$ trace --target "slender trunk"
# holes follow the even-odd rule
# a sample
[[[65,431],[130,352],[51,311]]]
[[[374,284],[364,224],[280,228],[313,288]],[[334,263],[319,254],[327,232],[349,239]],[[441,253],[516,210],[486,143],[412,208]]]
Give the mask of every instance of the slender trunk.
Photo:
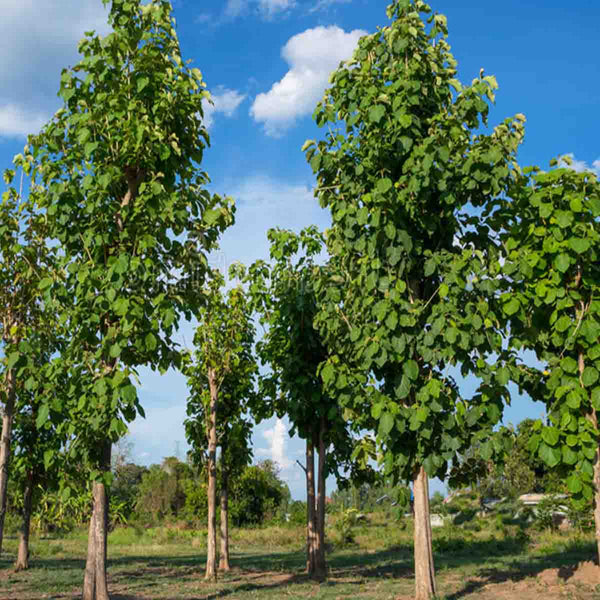
[[[17,559],[15,566],[15,571],[27,570],[29,567],[29,548],[30,526],[33,490],[34,486],[34,479],[32,471],[28,471],[24,492],[23,503],[23,511],[21,528],[19,536],[19,543]]]
[[[221,549],[220,554],[219,569],[225,571],[230,571],[229,552],[228,517],[228,474],[226,466],[223,464],[222,470],[221,493],[220,529],[221,539]]]
[[[208,523],[207,546],[207,557],[205,579],[210,580],[216,580],[217,574],[217,556],[216,533],[216,482],[216,478],[217,418],[218,388],[216,382],[215,373],[213,369],[209,369],[208,373],[210,392],[210,404],[209,421],[207,429],[208,445]]]
[[[318,487],[316,517],[316,541],[315,564],[315,576],[323,579],[326,575],[327,569],[325,551],[325,513],[326,491],[326,480],[325,469],[326,453],[325,436],[326,430],[325,419],[322,415],[319,425],[319,447],[318,476]]]
[[[7,509],[7,488],[9,469],[10,449],[15,402],[16,380],[14,369],[9,369],[6,373],[5,382],[6,388],[6,402],[3,411],[2,426],[2,430],[0,442],[0,556],[2,552],[2,547],[5,517]]]
[[[432,538],[430,516],[428,479],[427,474],[421,465],[413,481],[414,503],[414,547],[415,569],[415,600],[429,600],[436,595],[436,590],[434,566],[432,550]]]
[[[107,559],[108,507],[108,496],[105,484],[101,482],[94,482],[92,490],[93,494],[93,511],[90,523],[87,558],[84,579],[83,600],[110,600],[108,592],[106,567]],[[110,469],[111,444],[108,440],[103,443],[100,469],[105,472]]]
[[[306,441],[306,469],[307,491],[307,574],[312,577],[315,575],[316,563],[315,548],[316,544],[315,533],[316,526],[315,503],[314,459],[314,446],[312,438],[309,436]]]
[[[95,596],[95,578],[96,574],[95,567],[95,555],[96,551],[95,540],[95,510],[93,510],[91,515],[88,533],[88,545],[83,588],[83,600],[94,600]]]
[[[594,514],[595,528],[597,551],[597,561],[600,566],[600,447],[596,449],[596,453],[594,467],[594,486],[595,490],[594,499]],[[595,409],[594,412],[594,417],[597,424],[597,417]]]

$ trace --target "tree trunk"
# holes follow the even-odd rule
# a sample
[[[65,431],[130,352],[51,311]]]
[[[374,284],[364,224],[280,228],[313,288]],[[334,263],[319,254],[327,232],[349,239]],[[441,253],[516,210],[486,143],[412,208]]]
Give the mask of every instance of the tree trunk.
[[[597,552],[597,561],[600,566],[600,447],[596,449],[594,469],[594,485],[595,491],[594,496],[594,515]],[[594,417],[597,424],[597,417],[595,409],[594,412]]]
[[[436,594],[435,576],[432,549],[432,539],[429,502],[428,478],[424,469],[421,465],[413,481],[414,503],[414,546],[415,568],[415,600],[431,600]]]
[[[220,554],[219,569],[225,571],[230,571],[229,552],[228,521],[228,474],[226,466],[223,463],[222,470],[221,493],[220,529],[221,539],[221,549]]]
[[[84,580],[83,600],[110,600],[108,592],[106,567],[107,559],[108,507],[108,497],[105,484],[101,482],[93,482],[93,511],[90,524],[88,543],[88,550]],[[100,469],[105,472],[110,470],[111,443],[107,441],[103,444]]]
[[[214,370],[209,368],[208,373],[210,392],[210,404],[209,421],[207,429],[208,447],[208,523],[207,546],[207,557],[205,579],[210,580],[216,580],[217,574],[216,518],[216,493],[217,489],[216,482],[217,477],[216,470],[217,426],[217,413],[218,391]]]
[[[316,547],[316,533],[315,496],[314,465],[314,446],[313,441],[309,435],[306,441],[306,469],[307,491],[307,574],[311,577],[315,576],[316,566],[316,557],[315,553]]]
[[[6,373],[5,379],[6,401],[3,411],[2,426],[2,431],[0,441],[0,556],[2,552],[2,547],[5,517],[7,509],[7,487],[9,470],[10,450],[13,420],[14,416],[16,381],[14,369],[9,369]]]
[[[21,528],[19,536],[19,543],[17,559],[15,565],[15,571],[27,570],[29,567],[29,548],[30,526],[33,490],[34,486],[34,479],[32,471],[28,471],[24,492],[23,503],[23,511]]]
[[[316,539],[315,562],[315,578],[325,578],[327,571],[325,548],[325,513],[326,491],[326,485],[325,466],[326,454],[325,435],[326,431],[325,418],[322,416],[320,420],[319,429],[319,445],[318,478],[318,487],[316,517]]]

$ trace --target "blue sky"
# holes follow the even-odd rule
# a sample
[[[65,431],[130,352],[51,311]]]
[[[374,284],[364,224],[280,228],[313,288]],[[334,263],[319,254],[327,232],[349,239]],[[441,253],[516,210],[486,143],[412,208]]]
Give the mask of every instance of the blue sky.
[[[299,149],[305,140],[321,136],[310,116],[326,85],[329,72],[343,59],[349,58],[359,36],[386,24],[386,0],[177,0],[173,1],[183,55],[201,69],[216,104],[206,110],[212,145],[202,166],[211,175],[213,191],[233,196],[238,203],[237,224],[224,235],[221,252],[212,259],[222,267],[238,259],[246,263],[269,256],[265,230],[275,226],[298,229],[313,223],[325,229],[330,220],[312,196],[313,176]],[[481,67],[498,78],[500,89],[489,119],[492,125],[517,112],[527,116],[525,143],[520,152],[521,163],[544,166],[558,154],[573,154],[575,168],[600,170],[600,72],[599,39],[600,5],[594,0],[567,3],[554,0],[506,0],[502,2],[474,2],[470,0],[437,0],[431,8],[448,16],[450,44],[459,63],[459,78],[466,83],[478,75]],[[76,63],[76,44],[86,29],[106,30],[106,13],[100,0],[3,0],[0,30],[0,167],[9,168],[13,156],[21,151],[27,133],[34,133],[59,106],[56,96],[61,68]],[[182,423],[187,392],[184,379],[176,373],[158,374],[142,370],[140,396],[148,418],[132,423],[133,459],[142,463],[158,462],[178,449],[183,458],[186,448]],[[303,473],[294,461],[303,457],[303,443],[287,436],[287,424],[271,420],[257,427],[254,437],[255,457],[277,459],[295,497],[304,497]],[[543,408],[515,395],[504,420],[515,423],[527,416],[541,416]],[[179,342],[190,344],[193,331],[190,325],[179,332]]]

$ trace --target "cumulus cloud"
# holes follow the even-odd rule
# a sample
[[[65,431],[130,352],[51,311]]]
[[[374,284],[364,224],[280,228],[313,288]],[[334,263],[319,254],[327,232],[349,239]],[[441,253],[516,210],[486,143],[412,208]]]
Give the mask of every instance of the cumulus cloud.
[[[235,90],[231,90],[223,87],[218,87],[216,93],[211,94],[212,100],[212,104],[206,100],[203,103],[204,117],[204,122],[207,128],[210,128],[214,122],[215,114],[220,113],[227,117],[232,117],[239,106],[247,96]]]
[[[278,418],[272,428],[267,429],[263,432],[263,436],[267,441],[269,445],[268,449],[262,448],[257,448],[257,454],[268,457],[280,466],[283,471],[293,466],[293,462],[288,458],[288,454],[286,449],[289,438],[286,427],[283,421]]]
[[[577,172],[589,171],[594,173],[600,177],[600,158],[592,162],[591,166],[585,161],[576,159],[573,153],[568,153],[563,156],[570,160],[563,160],[559,161],[559,166],[568,167],[572,169]]]
[[[99,0],[3,0],[0,24],[0,109],[0,136],[21,136],[39,129],[40,118],[46,119],[59,106],[55,95],[58,89],[61,69],[77,62],[77,41],[83,37],[84,31],[95,30],[104,35],[108,30],[107,10]]]
[[[342,61],[350,58],[360,38],[368,32],[361,30],[346,32],[337,26],[319,27],[305,31],[290,38],[282,50],[282,57],[291,67],[281,80],[275,83],[268,92],[259,94],[255,99],[249,112],[256,121],[264,124],[265,133],[277,137],[294,124],[297,118],[311,114],[327,86],[329,75]]]

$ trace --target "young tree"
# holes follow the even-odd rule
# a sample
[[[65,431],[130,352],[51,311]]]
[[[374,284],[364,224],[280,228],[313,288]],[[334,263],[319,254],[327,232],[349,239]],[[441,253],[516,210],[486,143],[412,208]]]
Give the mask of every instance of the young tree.
[[[193,358],[189,357],[184,369],[190,390],[186,434],[190,443],[202,447],[206,444],[208,455],[208,531],[206,579],[217,579],[217,565],[216,504],[217,500],[217,446],[221,444],[224,459],[231,459],[231,453],[247,447],[248,431],[241,423],[241,416],[254,396],[254,388],[257,366],[253,356],[254,328],[251,318],[251,308],[243,289],[239,286],[231,289],[224,298],[222,290],[224,279],[219,272],[215,270],[206,294],[194,340],[195,352]],[[228,566],[227,495],[227,468],[222,473],[222,485],[225,492],[225,515],[221,514],[226,556],[224,566]],[[240,450],[242,456],[247,457],[247,450]],[[243,439],[235,439],[236,434],[241,435]],[[227,417],[233,421],[227,424]]]
[[[207,268],[206,253],[215,248],[220,232],[233,221],[231,204],[203,189],[209,177],[197,168],[209,139],[202,123],[202,99],[207,97],[200,71],[183,64],[169,1],[113,0],[108,17],[113,32],[102,38],[90,31],[80,43],[81,62],[62,73],[60,91],[64,104],[38,136],[33,136],[18,164],[31,169],[34,185],[32,193],[49,229],[48,236],[60,244],[59,265],[65,268],[64,276],[40,281],[47,302],[54,302],[62,322],[69,326],[70,341],[53,365],[55,373],[70,372],[68,418],[62,423],[67,435],[78,438],[70,447],[90,469],[94,499],[84,585],[84,600],[107,600],[108,594],[106,579],[107,485],[110,481],[111,445],[126,432],[126,426],[141,410],[132,378],[139,364],[163,370],[179,363],[179,355],[170,339],[182,315],[192,318]]]
[[[0,204],[0,307],[0,339],[2,344],[3,356],[0,366],[0,400],[2,416],[2,430],[0,440],[0,555],[2,551],[4,524],[7,507],[7,493],[12,431],[18,390],[22,390],[34,353],[27,339],[31,332],[45,327],[42,312],[38,283],[44,278],[53,253],[46,247],[44,219],[34,209],[30,201],[23,199],[20,191],[10,188],[3,195]],[[8,185],[12,182],[15,172],[7,169],[3,178]]]
[[[481,74],[468,86],[456,80],[456,62],[447,43],[446,17],[434,14],[423,0],[396,0],[387,8],[391,24],[360,40],[352,60],[339,67],[315,113],[316,124],[331,128],[323,141],[306,143],[304,149],[317,178],[316,194],[322,206],[330,208],[333,224],[326,237],[334,277],[317,289],[322,308],[316,322],[332,354],[321,373],[328,389],[334,389],[359,422],[364,414],[377,421],[376,432],[386,474],[413,483],[415,500],[415,553],[416,599],[432,598],[436,593],[430,529],[428,476],[445,476],[449,465],[475,440],[482,440],[501,416],[509,370],[491,365],[493,354],[503,352],[494,292],[498,267],[493,244],[476,216],[478,209],[506,190],[515,173],[515,153],[523,135],[522,116],[504,121],[490,133],[478,133],[487,123],[489,103],[494,100],[495,78]],[[471,400],[463,399],[447,368],[454,365],[480,379],[480,386]],[[481,450],[490,456],[494,444],[486,440]]]
[[[535,423],[528,448],[563,477],[576,503],[583,506],[593,498],[599,561],[600,553],[600,426],[598,419],[600,408],[600,269],[600,181],[592,172],[576,172],[569,168],[556,168],[546,173],[533,167],[514,187],[509,198],[499,201],[495,217],[495,228],[499,232],[505,260],[503,268],[506,288],[502,298],[504,312],[510,323],[510,344],[516,350],[531,350],[542,366],[529,368],[534,373],[533,382],[517,380],[534,398],[545,402],[549,417],[547,424]]]
[[[329,473],[338,473],[338,467],[356,468],[350,460],[354,445],[346,422],[343,418],[335,394],[325,392],[318,372],[320,365],[330,357],[322,339],[313,326],[313,321],[318,309],[314,289],[315,278],[320,276],[322,268],[316,266],[316,259],[323,249],[323,237],[315,228],[310,227],[297,234],[283,230],[269,230],[268,235],[271,245],[270,254],[273,262],[272,267],[260,260],[249,268],[247,279],[261,323],[265,328],[265,334],[256,346],[262,363],[269,366],[270,372],[260,378],[260,393],[270,400],[263,407],[263,418],[275,413],[280,417],[287,415],[295,432],[306,441],[306,464],[302,467],[306,473],[307,495],[307,571],[310,576],[321,578],[326,575],[325,542],[325,523],[326,479]],[[318,452],[318,470],[315,478],[315,448]]]

